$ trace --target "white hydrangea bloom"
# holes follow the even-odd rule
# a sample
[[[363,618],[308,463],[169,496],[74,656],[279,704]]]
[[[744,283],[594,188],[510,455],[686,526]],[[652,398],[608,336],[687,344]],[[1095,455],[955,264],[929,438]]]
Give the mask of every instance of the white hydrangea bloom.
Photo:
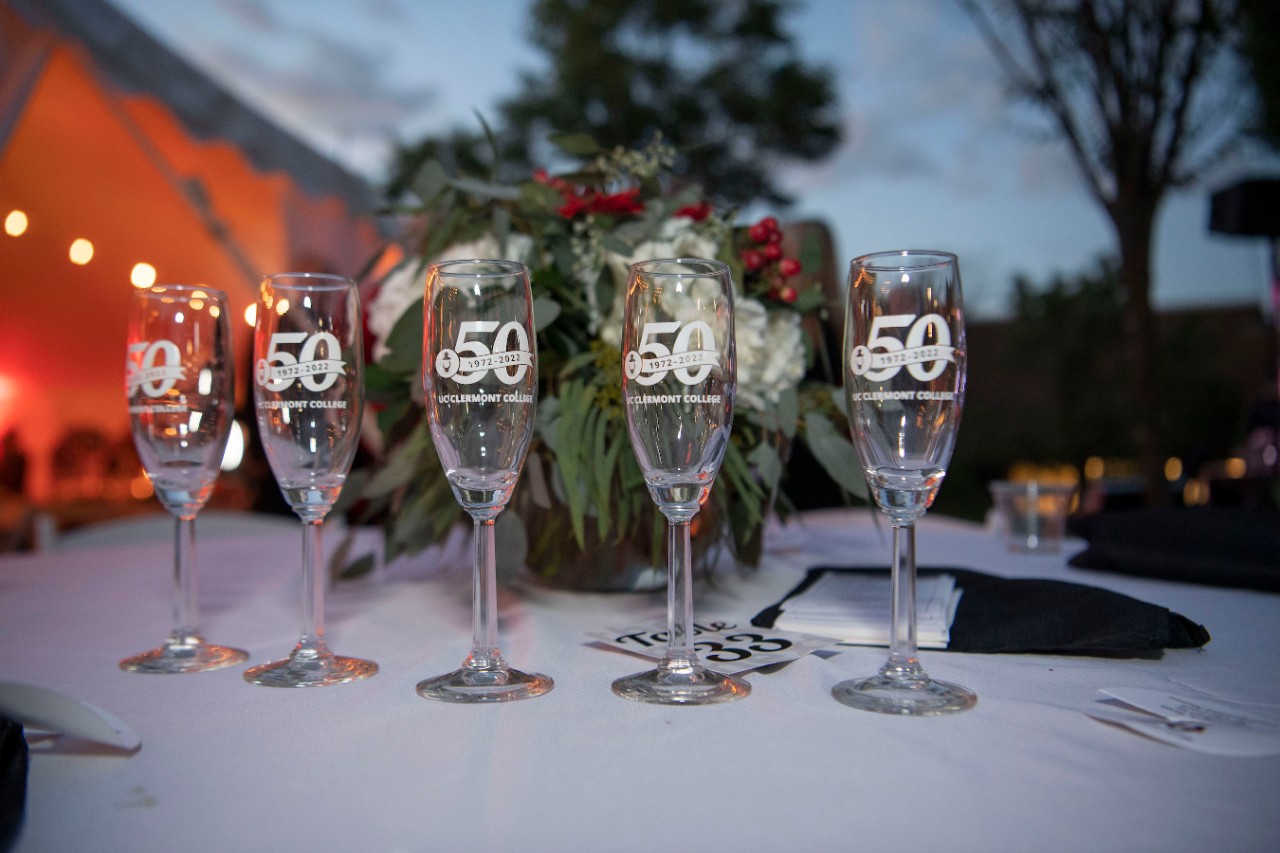
[[[629,256],[607,251],[605,257],[606,266],[610,269],[614,283],[614,300],[609,313],[601,325],[599,337],[612,347],[621,347],[622,325],[625,309],[625,297],[630,265],[642,261],[684,257],[713,259],[717,250],[716,243],[693,227],[691,221],[683,217],[672,217],[663,223],[654,239],[639,244]]]
[[[805,367],[805,349],[800,316],[794,312],[781,310],[770,312],[758,300],[742,297],[735,304],[735,330],[737,365],[737,404],[763,412],[778,401],[782,392],[796,386],[803,376]]]
[[[372,356],[376,361],[390,352],[384,343],[396,324],[408,308],[423,297],[425,264],[415,258],[410,258],[399,265],[384,279],[375,296],[366,307],[368,326],[374,337]],[[527,262],[533,247],[533,238],[522,234],[508,235],[505,252],[501,251],[496,238],[489,233],[477,240],[449,245],[434,261],[481,259],[497,259]]]

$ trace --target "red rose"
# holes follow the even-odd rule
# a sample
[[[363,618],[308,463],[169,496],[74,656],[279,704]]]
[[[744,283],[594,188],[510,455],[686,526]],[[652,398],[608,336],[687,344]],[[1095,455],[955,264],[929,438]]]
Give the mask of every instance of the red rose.
[[[798,274],[802,271],[802,265],[796,258],[783,258],[779,264],[779,271],[783,277],[791,277]]]
[[[571,219],[585,211],[587,207],[585,202],[581,197],[574,195],[567,195],[565,203],[558,210],[559,215],[567,219]]]
[[[756,271],[763,267],[765,262],[764,258],[761,253],[755,250],[747,250],[742,253],[742,261],[747,270],[752,271]]]
[[[767,261],[778,261],[782,256],[782,251],[779,244],[770,242],[763,247],[762,253]]]
[[[673,214],[674,217],[683,217],[688,218],[694,221],[703,221],[709,217],[713,211],[712,207],[709,203],[704,201],[696,204],[688,205],[682,207]]]
[[[644,205],[640,198],[640,189],[634,188],[608,195],[597,195],[587,203],[591,212],[609,215],[632,215],[641,213],[644,209]]]

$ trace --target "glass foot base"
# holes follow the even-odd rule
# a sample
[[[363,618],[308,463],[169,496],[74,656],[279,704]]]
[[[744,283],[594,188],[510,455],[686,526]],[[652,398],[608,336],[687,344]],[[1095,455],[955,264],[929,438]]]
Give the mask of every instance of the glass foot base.
[[[247,652],[237,649],[209,644],[199,637],[190,637],[180,641],[171,641],[160,647],[119,661],[119,667],[124,671],[154,674],[171,674],[209,671],[242,663],[248,659]]]
[[[833,697],[842,704],[854,708],[888,714],[919,716],[941,715],[968,710],[976,705],[977,697],[972,691],[957,685],[930,679],[908,680],[895,679],[884,675],[877,676],[838,683],[832,690]]]
[[[751,687],[746,681],[698,666],[688,668],[668,669],[658,668],[615,680],[612,685],[613,692],[625,698],[646,703],[676,705],[696,705],[721,703],[743,698],[750,693]]]
[[[371,661],[335,655],[327,651],[319,653],[295,653],[282,660],[253,667],[244,672],[245,680],[256,685],[272,687],[306,687],[329,686],[363,679],[378,673],[378,665]]]
[[[421,681],[416,685],[416,693],[425,698],[456,703],[489,703],[513,701],[540,696],[554,688],[554,681],[548,676],[536,673],[527,673],[510,668],[492,669],[472,669],[464,667],[450,673]]]

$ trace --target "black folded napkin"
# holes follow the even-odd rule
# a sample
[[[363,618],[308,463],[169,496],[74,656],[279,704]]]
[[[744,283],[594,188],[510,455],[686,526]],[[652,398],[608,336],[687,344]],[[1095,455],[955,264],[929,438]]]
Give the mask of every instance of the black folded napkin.
[[[1203,627],[1165,608],[1103,589],[1063,581],[1030,579],[1008,579],[968,569],[932,567],[919,569],[919,575],[951,574],[963,591],[950,632],[949,651],[981,653],[1025,653],[1070,654],[1116,657],[1149,657],[1165,648],[1191,648],[1203,646],[1211,637]],[[751,621],[755,626],[771,628],[788,600],[808,588],[825,572],[886,571],[875,567],[817,567],[809,570],[804,580],[781,601],[757,614]]]
[[[1073,567],[1208,585],[1280,591],[1280,513],[1270,510],[1206,507],[1202,508],[1156,508],[1104,513],[1074,521],[1072,530],[1088,542],[1088,548],[1068,561]]]
[[[24,819],[28,765],[28,752],[22,725],[0,716],[0,850],[9,850],[16,841]]]

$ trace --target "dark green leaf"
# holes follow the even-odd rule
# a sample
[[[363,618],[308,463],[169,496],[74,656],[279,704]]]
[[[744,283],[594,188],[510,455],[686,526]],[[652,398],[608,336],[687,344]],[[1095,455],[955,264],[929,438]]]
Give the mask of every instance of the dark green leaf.
[[[404,442],[393,448],[383,464],[370,479],[363,491],[365,497],[378,497],[394,491],[420,475],[424,456],[430,447],[431,443],[424,421],[417,426]]]
[[[846,491],[865,500],[869,494],[863,467],[855,449],[849,439],[841,435],[827,417],[816,412],[810,412],[805,415],[805,441],[814,457],[833,480]]]
[[[494,525],[497,579],[501,583],[507,583],[515,579],[519,570],[526,563],[528,552],[528,538],[524,521],[518,512],[509,508],[498,516]]]
[[[481,199],[490,200],[514,201],[520,198],[520,188],[502,184],[492,183],[469,178],[448,179],[448,184],[458,190]]]
[[[415,374],[421,367],[424,308],[423,299],[416,299],[395,324],[385,343],[390,353],[382,358],[379,363],[384,370],[400,374]]]
[[[353,580],[367,575],[371,573],[375,567],[376,563],[375,555],[371,553],[363,556],[351,563],[341,570],[338,576],[340,580]]]
[[[792,305],[793,310],[799,313],[804,314],[814,311],[822,307],[825,303],[825,298],[823,293],[815,287],[813,288],[807,288],[798,292],[797,299]]]

